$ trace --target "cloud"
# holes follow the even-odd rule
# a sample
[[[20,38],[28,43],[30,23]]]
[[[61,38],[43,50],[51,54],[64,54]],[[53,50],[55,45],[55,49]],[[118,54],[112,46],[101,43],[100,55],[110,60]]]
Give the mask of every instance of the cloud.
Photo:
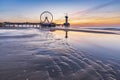
[[[112,1],[106,3],[93,7],[86,10],[76,12],[71,15],[77,15],[82,14],[80,15],[87,14],[96,10],[98,10],[108,6],[113,4],[116,3],[116,0],[112,0]]]

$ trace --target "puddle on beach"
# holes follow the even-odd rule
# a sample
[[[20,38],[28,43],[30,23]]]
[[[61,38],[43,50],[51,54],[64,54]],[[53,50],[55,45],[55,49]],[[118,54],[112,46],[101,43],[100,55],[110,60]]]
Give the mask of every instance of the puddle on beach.
[[[58,30],[52,32],[50,31],[34,29],[19,29],[21,30],[16,29],[12,29],[8,30],[6,29],[1,29],[0,32],[0,80],[118,80],[120,79],[119,74],[120,76],[120,44],[119,39],[120,41],[120,35],[112,34],[91,33],[83,32],[77,32],[71,31],[67,32]]]

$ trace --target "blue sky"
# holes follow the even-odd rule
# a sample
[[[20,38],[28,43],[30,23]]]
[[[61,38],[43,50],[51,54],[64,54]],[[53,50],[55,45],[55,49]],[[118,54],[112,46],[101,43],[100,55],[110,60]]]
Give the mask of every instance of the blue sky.
[[[42,12],[47,10],[48,11],[52,12],[54,16],[54,20],[58,20],[65,17],[65,13],[68,13],[71,18],[76,18],[77,16],[77,19],[82,18],[87,18],[95,16],[98,17],[105,15],[105,14],[109,14],[105,16],[112,17],[119,17],[120,9],[120,0],[0,0],[0,21],[4,22],[5,21],[24,21],[22,22],[29,21],[39,22],[39,16]],[[81,15],[81,11],[84,15],[85,13],[84,17]],[[107,17],[102,17],[105,18]]]

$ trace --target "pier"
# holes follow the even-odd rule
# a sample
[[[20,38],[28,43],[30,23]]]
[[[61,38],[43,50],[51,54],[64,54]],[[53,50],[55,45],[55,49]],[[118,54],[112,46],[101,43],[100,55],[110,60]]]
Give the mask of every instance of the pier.
[[[22,22],[2,22],[4,23],[0,23],[0,27],[2,27],[7,28],[5,27],[9,28],[7,27],[11,28],[20,27],[20,28],[24,27],[31,28],[37,28],[41,27],[41,23],[36,23],[26,22],[20,23]],[[63,26],[63,24],[55,24],[55,26]]]
[[[45,12],[41,13],[40,18],[40,22],[35,22],[37,23],[33,22],[6,22],[0,23],[0,27],[9,28],[14,28],[18,27],[21,28],[25,27],[30,28],[39,28],[44,27],[42,28],[47,27],[55,27],[58,26],[56,27],[60,26],[63,27],[61,26],[69,27],[70,25],[68,22],[68,17],[66,14],[65,19],[65,23],[61,24],[54,23],[53,21],[53,17],[52,13],[48,11],[43,11]]]
[[[22,23],[17,23],[13,22],[15,23],[11,22],[4,22],[2,25],[2,27],[24,27],[35,28],[40,27],[40,23],[32,23],[28,22]]]

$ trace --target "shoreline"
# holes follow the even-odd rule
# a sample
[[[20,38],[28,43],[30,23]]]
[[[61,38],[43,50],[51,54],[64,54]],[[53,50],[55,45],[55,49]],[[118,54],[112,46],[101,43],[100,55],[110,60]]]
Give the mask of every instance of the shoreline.
[[[81,32],[94,33],[109,34],[117,34],[117,33],[105,31],[94,30],[86,29],[68,29],[70,28],[66,29],[62,29],[59,28],[54,30],[58,30],[69,31]],[[119,34],[118,33],[118,35],[119,35]]]
[[[42,30],[46,29],[51,31],[60,30],[64,31],[68,31],[81,32],[94,33],[107,34],[113,34],[120,35],[120,34],[115,32],[114,30],[114,32],[102,30],[98,30],[86,29],[82,29],[84,28],[80,29],[68,28],[60,28],[57,27],[53,28],[43,28],[44,29]],[[42,28],[38,27],[0,27],[0,29],[42,29]]]

